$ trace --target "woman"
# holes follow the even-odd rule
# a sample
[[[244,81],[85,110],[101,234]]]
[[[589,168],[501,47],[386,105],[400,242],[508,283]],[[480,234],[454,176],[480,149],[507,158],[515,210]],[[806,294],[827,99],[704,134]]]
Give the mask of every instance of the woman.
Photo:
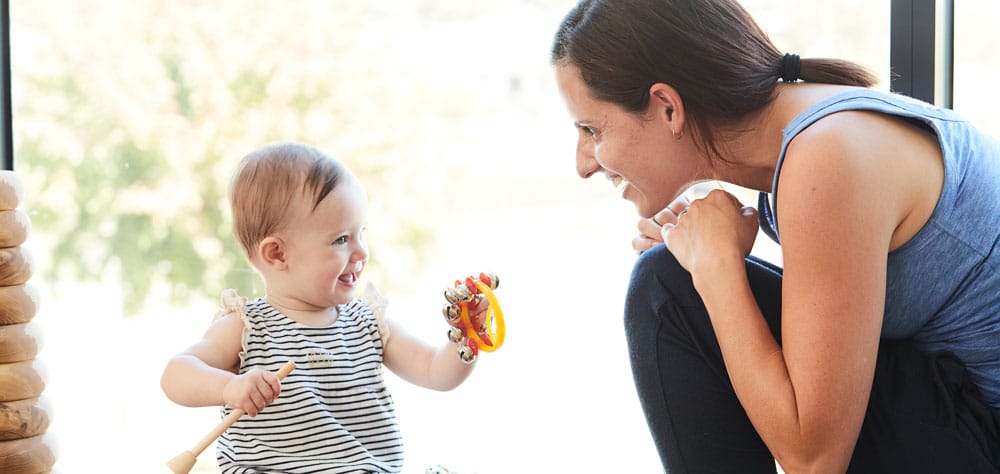
[[[896,95],[871,90],[875,77],[854,63],[781,54],[738,3],[725,0],[583,0],[564,18],[551,49],[558,85],[579,133],[576,166],[583,179],[604,173],[634,205],[641,217],[633,247],[642,253],[634,269],[626,306],[626,327],[635,382],[658,452],[668,472],[775,472],[775,459],[786,472],[995,472],[1000,470],[1000,193],[1000,145],[951,112]],[[691,203],[678,196],[694,182],[716,179],[763,191],[759,212],[719,189]],[[783,269],[748,256],[759,223],[781,245]]]

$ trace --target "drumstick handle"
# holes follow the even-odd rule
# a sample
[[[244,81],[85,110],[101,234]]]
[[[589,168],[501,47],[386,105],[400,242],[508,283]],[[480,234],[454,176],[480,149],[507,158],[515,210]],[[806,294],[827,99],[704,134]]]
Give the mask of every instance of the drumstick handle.
[[[241,409],[234,409],[213,429],[201,440],[195,446],[190,452],[196,457],[216,440],[220,435],[246,413]],[[295,367],[294,361],[289,361],[278,370],[276,374],[279,379],[284,379]]]

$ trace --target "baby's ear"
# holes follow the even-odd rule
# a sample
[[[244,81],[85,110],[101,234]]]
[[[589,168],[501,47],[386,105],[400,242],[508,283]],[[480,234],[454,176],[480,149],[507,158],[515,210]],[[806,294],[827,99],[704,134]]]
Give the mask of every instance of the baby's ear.
[[[257,248],[257,259],[265,266],[280,270],[286,268],[287,264],[284,253],[284,244],[281,239],[273,236],[268,236],[260,242]]]

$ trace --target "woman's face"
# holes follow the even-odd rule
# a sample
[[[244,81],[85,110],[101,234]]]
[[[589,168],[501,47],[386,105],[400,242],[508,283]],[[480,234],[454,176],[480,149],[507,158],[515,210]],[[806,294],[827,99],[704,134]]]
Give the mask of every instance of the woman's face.
[[[615,104],[592,98],[576,66],[564,64],[556,67],[556,79],[567,108],[578,130],[576,165],[578,174],[585,179],[602,172],[621,193],[622,197],[635,205],[639,215],[648,218],[664,208],[697,178],[698,162],[688,139],[678,140],[674,138],[664,109],[652,102],[646,112],[632,113]]]

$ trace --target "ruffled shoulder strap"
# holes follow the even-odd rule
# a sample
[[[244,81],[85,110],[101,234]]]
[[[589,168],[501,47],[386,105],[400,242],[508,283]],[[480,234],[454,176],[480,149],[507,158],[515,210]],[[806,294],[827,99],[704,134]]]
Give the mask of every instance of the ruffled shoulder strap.
[[[250,322],[248,318],[247,307],[247,299],[239,295],[235,289],[227,289],[222,291],[220,298],[221,306],[214,316],[213,321],[231,315],[235,317],[239,317],[243,323],[243,329],[241,337],[241,352],[239,353],[240,367],[242,369],[248,350],[248,344],[251,328]]]
[[[388,304],[388,300],[379,292],[373,283],[369,281],[366,286],[362,299],[364,303],[370,310],[375,317],[383,348],[384,349],[389,338],[389,328],[386,322],[386,312]]]
[[[222,291],[220,298],[221,306],[214,316],[213,321],[230,314],[236,315],[245,320],[247,312],[246,307],[247,299],[239,295],[236,290],[231,288]]]

